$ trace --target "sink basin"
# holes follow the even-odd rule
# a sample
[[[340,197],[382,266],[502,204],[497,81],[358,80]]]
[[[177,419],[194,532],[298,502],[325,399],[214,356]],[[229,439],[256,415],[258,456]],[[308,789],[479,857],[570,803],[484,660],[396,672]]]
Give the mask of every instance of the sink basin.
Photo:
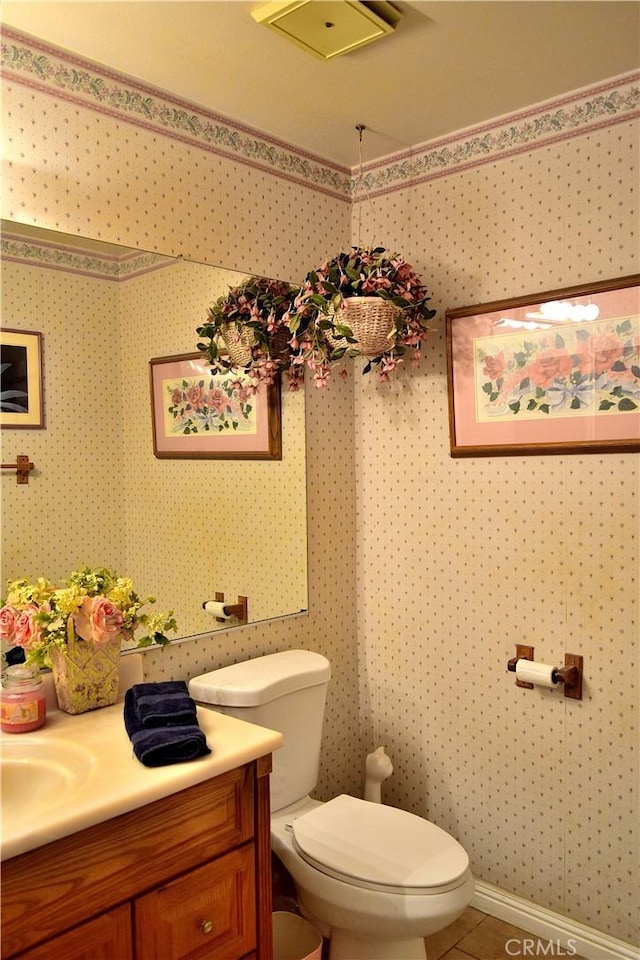
[[[65,803],[70,793],[77,790],[89,777],[92,764],[92,754],[82,747],[58,738],[45,738],[31,733],[3,738],[0,762],[0,774],[2,794],[2,823],[3,833],[11,831],[26,821],[33,821],[49,811]]]

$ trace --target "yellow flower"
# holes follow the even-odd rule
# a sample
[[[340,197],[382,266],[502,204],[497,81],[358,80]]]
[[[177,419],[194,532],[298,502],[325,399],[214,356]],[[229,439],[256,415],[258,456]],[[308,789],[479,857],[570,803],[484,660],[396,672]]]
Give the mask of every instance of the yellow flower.
[[[108,599],[116,605],[119,609],[123,610],[132,604],[132,595],[134,590],[132,581],[128,578],[117,578],[114,586],[106,594]]]
[[[71,614],[75,612],[81,605],[87,595],[85,591],[76,584],[73,584],[66,588],[59,589],[55,594],[55,600],[56,608],[59,614],[66,619]]]
[[[8,583],[8,592],[6,600],[7,604],[17,607],[23,606],[33,602],[39,605],[43,604],[50,598],[54,591],[54,589],[50,582],[44,578],[38,578],[35,584],[29,584],[25,578]]]

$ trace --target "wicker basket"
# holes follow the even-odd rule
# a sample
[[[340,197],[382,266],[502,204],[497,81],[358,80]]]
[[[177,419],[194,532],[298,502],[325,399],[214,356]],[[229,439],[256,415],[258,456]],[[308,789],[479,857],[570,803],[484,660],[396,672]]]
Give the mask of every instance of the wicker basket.
[[[375,357],[391,349],[394,341],[390,337],[399,308],[393,304],[379,297],[353,297],[344,299],[342,307],[336,318],[339,322],[350,328],[357,343],[353,345],[360,355],[368,357]],[[346,340],[327,336],[333,346],[347,346]]]
[[[111,643],[101,647],[75,638],[64,650],[55,647],[51,651],[51,660],[54,685],[59,708],[68,714],[78,714],[113,704],[118,698],[120,642]]]
[[[251,348],[255,342],[255,338],[252,331],[245,328],[240,332],[234,323],[225,324],[220,327],[220,334],[227,350],[229,356],[234,366],[240,367],[244,367],[252,360],[252,355]]]

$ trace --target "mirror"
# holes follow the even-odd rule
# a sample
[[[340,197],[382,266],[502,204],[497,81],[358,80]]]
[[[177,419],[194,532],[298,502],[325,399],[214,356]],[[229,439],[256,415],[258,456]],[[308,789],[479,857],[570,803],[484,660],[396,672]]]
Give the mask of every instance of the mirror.
[[[3,469],[2,593],[8,579],[45,577],[59,584],[78,566],[109,567],[131,578],[139,595],[157,597],[151,612],[175,611],[179,639],[233,626],[237,619],[220,623],[201,606],[220,592],[228,604],[247,596],[248,623],[306,611],[308,605],[306,519],[305,394],[282,391],[282,459],[160,459],[154,456],[150,388],[150,360],[196,352],[196,329],[206,317],[208,305],[246,275],[233,271],[3,221],[2,250],[2,327],[42,334],[44,425],[36,429],[2,428],[3,463],[25,454],[34,465],[26,483],[16,484],[16,473]]]

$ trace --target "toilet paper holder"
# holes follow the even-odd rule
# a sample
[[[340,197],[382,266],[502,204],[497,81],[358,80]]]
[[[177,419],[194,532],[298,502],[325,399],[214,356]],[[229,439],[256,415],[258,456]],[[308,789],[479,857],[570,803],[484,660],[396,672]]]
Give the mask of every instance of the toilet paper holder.
[[[564,667],[554,667],[552,673],[552,679],[555,684],[560,683],[564,686],[564,697],[582,700],[583,656],[570,653],[566,653]],[[515,673],[518,660],[534,661],[534,647],[517,644],[516,649],[516,656],[510,659],[507,664],[507,670]],[[516,684],[522,688],[533,689],[534,684],[517,679]]]
[[[224,592],[215,592],[214,598],[216,602],[224,604],[224,609],[225,617],[216,617],[217,622],[225,623],[228,617],[236,617],[242,625],[248,623],[248,598],[244,596],[238,596],[236,604],[225,602]],[[206,608],[206,601],[202,606]]]

